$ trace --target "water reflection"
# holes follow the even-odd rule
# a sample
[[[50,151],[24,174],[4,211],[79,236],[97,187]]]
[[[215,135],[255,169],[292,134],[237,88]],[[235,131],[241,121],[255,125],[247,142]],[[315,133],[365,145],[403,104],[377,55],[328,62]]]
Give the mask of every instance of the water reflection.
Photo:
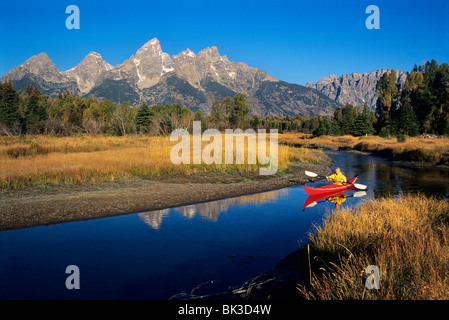
[[[380,157],[341,152],[336,151],[333,156],[334,160],[333,167],[339,166],[347,177],[355,174],[359,174],[359,181],[364,184],[368,185],[370,194],[377,198],[396,196],[410,193],[414,194],[419,193],[428,196],[442,197],[449,198],[449,172],[432,167],[426,168],[412,168],[395,164]]]
[[[275,202],[281,199],[284,199],[288,197],[291,190],[286,188],[277,190],[232,198],[230,198],[214,201],[191,205],[170,209],[157,210],[139,213],[138,215],[143,221],[154,229],[160,229],[163,220],[170,212],[170,210],[174,210],[186,218],[191,219],[197,214],[207,220],[215,222],[218,220],[220,214],[227,212],[228,208],[232,206],[243,206],[250,205],[258,207],[270,202]]]
[[[358,191],[354,189],[350,189],[352,190],[348,192],[354,191],[351,195],[343,192],[339,192],[332,194],[326,194],[310,196],[307,198],[303,206],[303,212],[307,208],[311,208],[316,206],[319,203],[329,202],[334,203],[334,210],[338,210],[340,207],[347,199],[352,197],[359,198],[363,197],[367,195],[367,191]]]
[[[159,229],[161,225],[163,218],[168,214],[170,210],[168,209],[161,209],[163,210],[158,210],[147,212],[138,213],[138,215],[143,221],[154,229]]]
[[[309,196],[298,186],[274,191],[176,208],[77,222],[0,232],[0,299],[168,299],[178,292],[189,292],[199,284],[213,281],[227,287],[239,284],[255,276],[273,269],[279,261],[308,241],[310,232],[315,230],[313,226],[320,224],[325,214],[332,211],[341,199],[322,199],[302,213],[301,207]],[[420,192],[429,195],[449,195],[449,173],[428,169],[412,169],[395,166],[379,157],[339,152],[335,152],[333,167],[339,166],[348,179],[359,173],[359,183],[368,186],[367,195],[360,197],[359,190],[349,190],[339,208],[347,208],[355,205],[366,199],[409,192]],[[72,263],[81,267],[83,290],[67,290],[64,285],[64,269]],[[306,184],[315,187],[328,183],[323,180]]]
[[[396,196],[407,193],[415,194],[420,193],[428,196],[445,197],[449,197],[449,190],[447,183],[449,177],[449,173],[433,168],[425,168],[417,169],[388,164],[389,163],[376,163],[378,164],[360,165],[353,165],[352,167],[356,168],[365,173],[363,177],[376,182],[373,191],[375,198],[381,198],[385,197]]]

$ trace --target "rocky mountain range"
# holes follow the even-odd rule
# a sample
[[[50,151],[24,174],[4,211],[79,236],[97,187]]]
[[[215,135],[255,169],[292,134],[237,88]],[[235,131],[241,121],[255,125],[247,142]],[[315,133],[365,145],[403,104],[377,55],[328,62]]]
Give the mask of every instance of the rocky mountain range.
[[[209,47],[196,54],[189,49],[171,57],[162,50],[159,40],[155,38],[146,43],[133,55],[122,63],[115,66],[110,65],[97,52],[91,52],[76,66],[64,72],[59,70],[45,52],[31,57],[24,63],[14,68],[1,77],[0,82],[10,78],[15,89],[25,89],[29,83],[35,84],[43,92],[51,96],[56,96],[61,92],[69,91],[73,94],[84,96],[94,95],[101,99],[107,99],[120,103],[126,101],[135,106],[145,102],[150,105],[157,104],[178,103],[194,111],[199,110],[204,114],[209,114],[213,102],[242,92],[247,96],[251,114],[260,116],[311,115],[330,115],[337,106],[348,103],[362,105],[366,102],[370,108],[375,108],[376,99],[375,88],[378,80],[387,69],[381,69],[366,73],[353,73],[340,76],[331,75],[312,84],[308,83],[304,86],[280,81],[264,71],[251,67],[244,63],[229,61],[226,55],[220,55],[216,47]],[[399,81],[403,84],[409,72],[395,70]]]
[[[366,101],[368,107],[372,109],[376,108],[377,97],[375,94],[376,85],[381,76],[391,69],[381,69],[372,71],[369,73],[353,73],[340,76],[332,75],[324,78],[312,84],[307,82],[306,87],[316,89],[323,93],[340,105],[348,104],[364,106]],[[395,69],[397,79],[401,84],[403,86],[409,73]]]
[[[118,102],[128,101],[131,105],[138,105],[144,101],[150,105],[157,104],[178,103],[195,111],[199,110],[208,115],[213,101],[242,92],[247,95],[251,114],[264,116],[303,115],[331,114],[338,104],[318,90],[278,80],[266,72],[249,66],[241,62],[232,62],[224,55],[220,55],[216,47],[209,47],[196,54],[188,49],[172,57],[162,51],[159,40],[155,38],[146,43],[133,55],[122,63],[115,66],[109,65],[97,52],[91,52],[76,66],[64,72],[60,71],[44,52],[31,57],[24,63],[14,68],[1,77],[0,81],[10,78],[15,89],[25,89],[29,83],[35,84],[43,92],[51,96],[56,96],[61,92],[69,91],[73,94],[84,96],[94,95],[99,98],[112,100]]]

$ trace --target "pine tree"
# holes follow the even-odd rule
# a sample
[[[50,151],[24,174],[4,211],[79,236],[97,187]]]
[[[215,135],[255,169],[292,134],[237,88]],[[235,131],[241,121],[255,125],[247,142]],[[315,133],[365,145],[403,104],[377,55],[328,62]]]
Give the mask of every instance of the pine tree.
[[[145,103],[138,108],[137,113],[135,119],[136,131],[141,133],[145,133],[148,132],[149,127],[150,123],[150,110],[149,106]]]
[[[330,118],[326,116],[320,118],[318,128],[312,133],[317,136],[326,135],[330,135],[334,134],[332,122]]]
[[[400,113],[398,126],[397,130],[398,134],[399,132],[410,136],[417,136],[419,133],[419,124],[418,119],[410,104],[408,100],[401,106],[399,114]]]
[[[46,97],[42,95],[36,86],[29,85],[26,90],[25,95],[21,98],[24,102],[24,117],[23,128],[26,133],[31,132],[33,127],[40,121],[47,119],[47,113],[45,107]]]
[[[3,83],[5,84],[0,84],[0,119],[6,122],[11,129],[14,126],[19,126],[21,120],[19,112],[19,97],[13,87],[10,80]]]
[[[353,128],[352,135],[357,136],[370,135],[375,133],[375,130],[373,126],[373,116],[372,112],[368,109],[366,104],[366,102],[363,110],[357,117]]]
[[[439,67],[436,60],[433,59],[418,67],[415,66],[410,74],[407,78],[401,98],[401,105],[403,106],[408,103],[416,115],[420,132],[431,132],[441,134],[445,132],[447,124],[446,123],[449,116],[449,65],[443,62]]]
[[[239,93],[234,96],[234,97],[232,101],[232,105],[231,110],[229,116],[229,123],[232,128],[240,128],[244,126],[245,122],[245,118],[249,112],[249,108],[247,103],[247,99],[246,95]]]
[[[350,104],[345,105],[337,108],[334,113],[334,120],[338,126],[340,130],[333,130],[338,132],[340,134],[352,134],[357,117],[360,112],[360,107],[358,106],[355,107]]]

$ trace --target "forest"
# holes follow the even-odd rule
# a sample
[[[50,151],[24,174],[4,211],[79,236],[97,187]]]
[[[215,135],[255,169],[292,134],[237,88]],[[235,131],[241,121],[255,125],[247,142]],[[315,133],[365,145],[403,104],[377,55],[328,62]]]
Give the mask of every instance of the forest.
[[[167,135],[177,128],[191,129],[193,120],[202,120],[202,129],[213,128],[221,130],[228,128],[277,129],[281,132],[296,132],[309,133],[316,136],[327,135],[379,135],[383,137],[394,136],[400,139],[425,133],[441,135],[449,135],[449,67],[447,63],[438,64],[434,59],[412,69],[404,85],[397,83],[395,71],[385,72],[376,85],[376,93],[377,97],[376,110],[371,110],[365,106],[347,104],[337,107],[332,116],[305,116],[263,117],[250,115],[250,107],[244,94],[239,93],[234,96],[215,101],[212,105],[210,115],[203,115],[200,111],[194,112],[176,103],[150,106],[144,103],[136,107],[130,106],[128,102],[117,103],[107,100],[102,100],[94,96],[79,97],[68,92],[60,93],[58,97],[50,97],[44,94],[35,86],[30,84],[25,90],[14,90],[10,79],[0,84],[0,135],[45,134],[67,136],[77,134],[104,134],[121,136],[131,134]]]

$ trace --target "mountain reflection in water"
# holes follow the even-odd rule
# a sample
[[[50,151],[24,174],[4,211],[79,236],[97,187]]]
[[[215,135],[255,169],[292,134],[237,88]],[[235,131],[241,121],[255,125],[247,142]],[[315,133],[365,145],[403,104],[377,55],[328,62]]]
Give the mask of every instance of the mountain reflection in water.
[[[249,204],[255,206],[260,206],[269,202],[287,198],[291,190],[286,188],[277,190],[225,199],[208,202],[169,209],[164,209],[138,213],[138,215],[143,221],[154,229],[160,229],[163,219],[170,214],[171,211],[176,211],[181,215],[189,219],[193,218],[197,213],[204,219],[216,222],[220,214],[226,212],[230,206],[237,205],[244,206]]]

